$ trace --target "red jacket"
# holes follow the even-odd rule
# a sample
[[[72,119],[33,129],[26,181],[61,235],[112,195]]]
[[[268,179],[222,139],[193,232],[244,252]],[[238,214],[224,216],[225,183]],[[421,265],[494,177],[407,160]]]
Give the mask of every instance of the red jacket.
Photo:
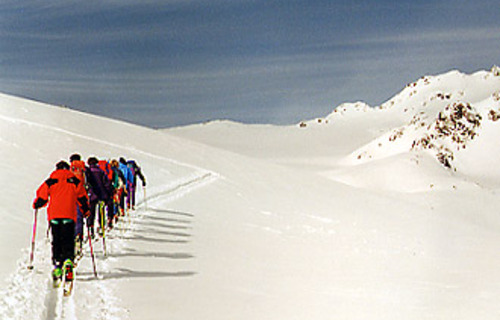
[[[50,176],[38,189],[36,193],[37,198],[35,200],[33,204],[34,208],[44,207],[48,202],[49,204],[47,212],[48,220],[59,218],[71,219],[76,221],[77,215],[77,201],[79,202],[83,212],[88,212],[88,204],[86,196],[85,188],[82,187],[82,183],[70,170],[60,169],[54,171]]]

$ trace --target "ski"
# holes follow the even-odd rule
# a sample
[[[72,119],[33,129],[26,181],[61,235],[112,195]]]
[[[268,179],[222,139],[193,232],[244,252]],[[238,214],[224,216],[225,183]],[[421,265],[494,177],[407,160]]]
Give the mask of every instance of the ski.
[[[68,281],[70,282],[65,282],[64,288],[63,291],[63,295],[66,297],[70,296],[72,293],[73,285],[73,281]]]
[[[60,279],[53,279],[53,288],[59,288],[61,286],[62,280]]]

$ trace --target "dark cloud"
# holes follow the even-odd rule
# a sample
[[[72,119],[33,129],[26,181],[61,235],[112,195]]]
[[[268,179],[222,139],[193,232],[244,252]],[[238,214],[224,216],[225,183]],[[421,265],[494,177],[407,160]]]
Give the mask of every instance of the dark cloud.
[[[337,105],[346,101],[363,100],[373,105],[379,104],[388,99],[406,84],[425,74],[434,74],[454,69],[470,72],[498,63],[500,25],[495,13],[498,5],[491,1],[413,1],[239,0],[203,1],[199,0],[82,2],[78,1],[6,1],[0,3],[0,91],[34,98],[56,104],[64,104],[81,110],[155,127],[180,125],[212,119],[227,118],[245,122],[295,123],[303,119],[324,115]]]

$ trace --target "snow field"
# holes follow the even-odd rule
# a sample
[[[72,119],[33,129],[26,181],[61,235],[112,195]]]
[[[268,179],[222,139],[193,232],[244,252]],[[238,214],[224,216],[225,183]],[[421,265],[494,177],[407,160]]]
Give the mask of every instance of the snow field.
[[[345,104],[326,117],[295,126],[244,125],[226,121],[155,131],[2,95],[0,107],[1,151],[5,159],[0,165],[2,179],[15,182],[0,198],[4,204],[0,209],[6,231],[0,236],[3,260],[0,269],[7,289],[26,279],[25,272],[14,261],[26,261],[31,229],[31,193],[52,169],[55,162],[76,151],[86,156],[135,158],[143,168],[148,180],[146,198],[123,226],[109,235],[109,257],[97,256],[102,276],[97,282],[92,277],[88,256],[82,263],[74,296],[61,307],[47,292],[46,273],[30,278],[42,294],[1,292],[0,312],[18,320],[22,313],[43,319],[61,317],[103,319],[499,319],[497,301],[500,291],[498,184],[500,158],[497,146],[499,124],[494,113],[500,110],[500,78],[489,71],[468,75],[455,72],[419,79],[380,107],[370,108],[363,103]],[[457,102],[469,103],[482,118],[474,139],[466,140],[459,150],[448,136],[432,138],[433,148],[412,148],[412,142],[434,132],[439,114]],[[452,168],[446,168],[436,155],[442,146],[453,150]],[[448,123],[444,122],[453,134],[459,122]],[[14,307],[26,303],[28,312]],[[39,304],[50,307],[37,310]],[[24,170],[16,170],[21,162]]]

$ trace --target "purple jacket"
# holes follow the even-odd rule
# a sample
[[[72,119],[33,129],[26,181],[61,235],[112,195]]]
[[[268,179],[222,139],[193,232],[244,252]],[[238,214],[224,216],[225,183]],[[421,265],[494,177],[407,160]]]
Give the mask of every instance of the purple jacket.
[[[98,201],[107,201],[112,194],[111,184],[108,178],[103,170],[98,167],[98,165],[90,165],[86,171],[87,175],[87,181],[89,185],[89,199],[91,202]]]

